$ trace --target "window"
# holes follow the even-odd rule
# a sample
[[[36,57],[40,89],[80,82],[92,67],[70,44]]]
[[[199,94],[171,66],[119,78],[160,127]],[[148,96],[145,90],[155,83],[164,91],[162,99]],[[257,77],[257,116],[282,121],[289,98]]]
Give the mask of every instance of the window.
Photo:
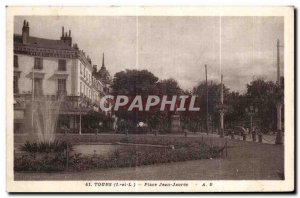
[[[43,69],[43,59],[38,57],[35,57],[34,62],[34,69]]]
[[[14,123],[14,133],[17,133],[18,134],[23,132],[24,130],[24,128],[23,123]]]
[[[66,94],[66,79],[58,79],[58,94]]]
[[[17,68],[18,68],[19,64],[18,66],[18,56],[16,55],[14,55],[14,67]]]
[[[42,79],[40,78],[34,78],[34,95],[38,96],[43,95],[43,90]]]
[[[62,59],[58,61],[58,70],[61,71],[66,71],[66,60]]]
[[[18,76],[14,76],[13,81],[13,90],[14,92],[12,93],[16,94],[19,93],[18,79]]]
[[[83,72],[83,67],[81,63],[80,64],[80,74],[84,73]]]
[[[83,93],[82,82],[80,82],[80,93]]]

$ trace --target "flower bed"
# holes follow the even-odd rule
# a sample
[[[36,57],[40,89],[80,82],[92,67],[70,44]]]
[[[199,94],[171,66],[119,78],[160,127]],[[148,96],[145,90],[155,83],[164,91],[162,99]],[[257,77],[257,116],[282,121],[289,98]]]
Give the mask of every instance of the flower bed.
[[[177,149],[165,148],[145,148],[137,150],[136,148],[132,147],[126,147],[118,150],[108,157],[104,157],[96,155],[92,156],[83,156],[79,154],[73,156],[70,162],[72,169],[79,171],[96,168],[105,168],[128,167],[132,167],[144,165],[148,165],[160,163],[167,163],[183,161],[192,160],[205,159],[216,158],[222,155],[223,148],[215,147],[209,147],[204,144],[192,144],[192,145],[181,147]]]
[[[76,153],[68,157],[68,167],[69,171],[81,171],[89,169],[106,168],[131,167],[161,163],[167,163],[192,160],[216,158],[221,157],[224,147],[210,146],[202,142],[188,143],[172,141],[173,145],[168,148],[138,147],[121,147],[108,156],[104,156],[95,154],[91,156],[85,156],[79,153]],[[55,155],[50,155],[49,153],[39,158],[34,157],[33,155],[27,154],[15,158],[15,171],[57,171],[66,170],[66,156],[62,153],[58,153]],[[135,143],[134,139],[125,139],[120,142],[130,142]],[[147,141],[147,143],[163,143],[159,141],[153,142]],[[146,142],[138,142],[142,144]]]
[[[66,157],[65,152],[67,148],[70,152],[72,150],[72,146],[64,141],[56,141],[52,142],[45,142],[35,143],[27,142],[19,148],[22,154],[15,155],[14,166],[14,170],[19,171],[60,171],[65,170],[66,161]]]

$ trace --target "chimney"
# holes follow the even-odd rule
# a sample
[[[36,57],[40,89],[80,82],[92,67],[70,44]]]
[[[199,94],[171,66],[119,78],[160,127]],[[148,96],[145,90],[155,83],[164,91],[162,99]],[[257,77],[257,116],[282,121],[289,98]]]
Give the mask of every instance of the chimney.
[[[25,21],[27,20],[24,20],[22,30],[22,43],[24,44],[28,43],[29,37],[29,26],[28,22]]]
[[[64,43],[68,44],[71,48],[72,47],[72,43],[71,30],[69,30],[69,37],[67,33],[68,32],[64,32],[64,27],[62,27],[62,33],[61,40],[65,42]]]
[[[62,37],[64,37],[64,26],[62,26]]]
[[[73,48],[78,50],[79,49],[77,43],[74,43],[73,46]]]
[[[91,59],[88,55],[87,57],[87,61],[91,64],[92,64]]]
[[[102,61],[102,67],[104,68],[105,67],[104,58],[104,54],[103,52]]]

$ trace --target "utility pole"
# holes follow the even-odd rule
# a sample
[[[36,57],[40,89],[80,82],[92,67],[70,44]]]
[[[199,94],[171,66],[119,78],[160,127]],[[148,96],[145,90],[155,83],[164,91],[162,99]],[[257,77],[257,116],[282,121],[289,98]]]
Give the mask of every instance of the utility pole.
[[[223,93],[223,74],[221,74],[221,91],[220,95],[221,93],[220,102],[219,112],[220,114],[220,137],[223,138],[224,136],[224,119],[225,107],[223,101],[223,96],[224,98]]]
[[[278,38],[277,43],[277,82],[279,86],[280,84],[280,42]]]
[[[31,123],[32,135],[34,132],[34,96],[35,94],[34,89],[35,89],[34,85],[35,87],[34,83],[35,79],[34,72],[34,67],[33,65],[32,72],[32,94],[31,109]]]
[[[208,127],[208,88],[207,73],[207,66],[205,63],[205,67],[206,79],[206,128],[207,136],[209,132]]]
[[[281,120],[282,102],[280,98],[277,102],[276,106],[277,110],[277,132],[276,139],[275,143],[278,144],[283,144],[282,135],[282,124]],[[281,92],[280,72],[280,47],[284,47],[279,45],[281,44],[280,43],[278,38],[277,43],[277,84],[279,91]],[[278,93],[280,94],[282,93]]]

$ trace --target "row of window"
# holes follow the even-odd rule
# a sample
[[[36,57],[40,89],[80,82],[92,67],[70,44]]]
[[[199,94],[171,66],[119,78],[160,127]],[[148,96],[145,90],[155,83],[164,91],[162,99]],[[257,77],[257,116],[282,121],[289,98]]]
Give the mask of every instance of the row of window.
[[[80,74],[84,76],[82,77],[87,80],[87,81],[91,86],[91,84],[96,86],[98,90],[102,90],[100,83],[97,79],[92,76],[94,75],[91,75],[85,67],[80,63]]]
[[[86,85],[84,84],[86,83],[80,82],[80,93],[92,99],[92,101],[96,101],[99,96],[98,92],[91,91],[93,90],[91,89]]]
[[[92,92],[90,88],[86,85],[84,84],[86,83],[80,82],[80,93],[81,93],[86,96],[90,98],[92,98]]]
[[[99,90],[102,90],[102,87],[100,83],[85,69],[81,63],[80,65],[80,71],[81,75],[83,72],[85,78],[87,77],[90,84],[96,85]],[[35,79],[34,80],[34,87],[35,93],[39,95],[42,94],[42,79],[37,78]],[[90,88],[81,82],[80,85],[80,92],[89,97],[92,98],[92,92]],[[43,59],[40,57],[35,57],[34,60],[34,69],[39,69],[39,70],[43,69]],[[58,79],[58,92],[65,92],[66,90],[66,79]],[[66,71],[66,60],[62,59],[58,59],[58,70],[61,71]],[[19,92],[18,83],[18,77],[14,77],[14,93],[18,93]],[[18,67],[19,65],[18,56],[14,54],[14,67]]]
[[[34,90],[34,94],[37,95],[43,95],[43,79],[41,78],[34,78],[33,88]],[[66,94],[66,79],[58,79],[57,82],[57,86],[58,84],[57,90],[58,94]],[[18,94],[19,92],[19,78],[16,76],[14,76],[13,81],[13,88],[14,94]]]
[[[34,69],[38,69],[39,70],[43,69],[43,59],[40,57],[35,57],[34,60]],[[66,71],[66,60],[64,59],[59,59],[58,62],[58,70],[61,71]],[[18,68],[19,64],[18,57],[17,55],[14,55],[14,67],[17,68]]]
[[[88,83],[91,83],[91,76],[92,76],[85,67],[86,66],[83,66],[80,62],[80,74],[84,76],[82,77],[88,81]]]

